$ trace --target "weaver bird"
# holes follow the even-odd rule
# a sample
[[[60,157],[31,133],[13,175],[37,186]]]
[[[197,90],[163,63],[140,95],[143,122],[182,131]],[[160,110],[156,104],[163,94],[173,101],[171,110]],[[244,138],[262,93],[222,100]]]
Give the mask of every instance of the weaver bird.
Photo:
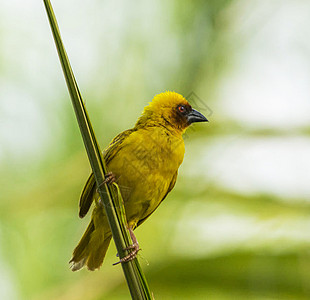
[[[120,188],[124,202],[129,231],[133,241],[133,252],[124,261],[131,259],[135,256],[139,248],[137,241],[133,233],[134,229],[145,221],[156,209],[174,187],[178,173],[178,169],[183,160],[185,148],[182,135],[191,123],[209,121],[202,114],[194,109],[182,95],[174,92],[165,92],[158,95],[145,107],[143,112],[133,128],[125,131],[115,137],[103,154],[107,167],[115,179]],[[94,175],[92,173],[86,183],[81,195],[79,205],[79,215],[82,219],[87,213],[93,201],[95,202],[90,223],[79,243],[74,250],[72,259],[70,261],[72,270],[76,271],[86,265],[89,270],[95,270],[101,266],[110,242],[112,235],[105,212],[97,191]]]

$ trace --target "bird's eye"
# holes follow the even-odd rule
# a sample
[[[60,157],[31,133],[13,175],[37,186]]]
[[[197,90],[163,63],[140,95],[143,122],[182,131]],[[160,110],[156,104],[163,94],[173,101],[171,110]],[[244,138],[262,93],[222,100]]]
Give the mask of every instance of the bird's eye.
[[[186,110],[185,106],[182,105],[178,106],[178,108],[179,112],[183,114],[184,112],[185,114]]]

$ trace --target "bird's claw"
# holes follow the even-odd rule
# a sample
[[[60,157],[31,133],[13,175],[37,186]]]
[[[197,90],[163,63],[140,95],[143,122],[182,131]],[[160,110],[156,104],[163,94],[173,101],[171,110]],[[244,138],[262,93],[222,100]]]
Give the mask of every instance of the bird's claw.
[[[124,250],[132,250],[130,249],[139,250],[137,251],[141,250],[139,246],[138,242],[136,242],[131,245],[125,248]]]
[[[132,250],[128,255],[122,258],[117,262],[112,265],[118,265],[116,264],[127,262],[132,260],[136,258],[138,252],[141,250],[138,243],[136,242],[129,246],[124,249],[125,250]]]
[[[105,184],[110,184],[115,182],[116,181],[116,177],[115,176],[112,172],[108,172],[105,176],[105,178],[103,182]]]
[[[99,188],[105,184],[110,184],[116,182],[116,178],[114,174],[112,172],[108,172],[107,174],[106,172],[105,178],[101,184],[99,184],[96,190],[99,194]],[[101,201],[101,199],[99,199],[99,203],[102,204]]]

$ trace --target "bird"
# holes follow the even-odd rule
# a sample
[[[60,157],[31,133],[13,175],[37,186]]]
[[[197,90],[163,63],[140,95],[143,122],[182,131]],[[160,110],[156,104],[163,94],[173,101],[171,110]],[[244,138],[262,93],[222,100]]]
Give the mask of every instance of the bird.
[[[185,150],[183,135],[188,127],[193,123],[209,121],[204,115],[193,108],[190,104],[181,94],[171,91],[166,91],[155,96],[144,109],[133,128],[126,130],[115,137],[109,145],[103,152],[103,157],[109,172],[106,181],[114,181],[119,185],[124,203],[128,229],[133,242],[133,253],[126,258],[122,262],[133,258],[139,250],[139,246],[133,230],[142,224],[158,207],[174,187],[177,179],[179,167],[183,161]],[[99,268],[102,264],[112,237],[106,214],[98,193],[93,172],[89,177],[80,196],[79,207],[79,217],[83,218],[88,212],[93,202],[95,202],[90,223],[80,241],[74,250],[70,261],[72,271],[77,271],[85,266],[92,271]]]

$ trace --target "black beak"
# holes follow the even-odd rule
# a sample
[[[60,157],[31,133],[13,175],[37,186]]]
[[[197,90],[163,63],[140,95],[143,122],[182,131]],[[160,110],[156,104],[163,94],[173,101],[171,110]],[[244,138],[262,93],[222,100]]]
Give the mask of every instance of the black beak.
[[[199,112],[197,110],[193,109],[187,114],[187,119],[190,125],[191,124],[195,122],[208,122],[207,118]]]

